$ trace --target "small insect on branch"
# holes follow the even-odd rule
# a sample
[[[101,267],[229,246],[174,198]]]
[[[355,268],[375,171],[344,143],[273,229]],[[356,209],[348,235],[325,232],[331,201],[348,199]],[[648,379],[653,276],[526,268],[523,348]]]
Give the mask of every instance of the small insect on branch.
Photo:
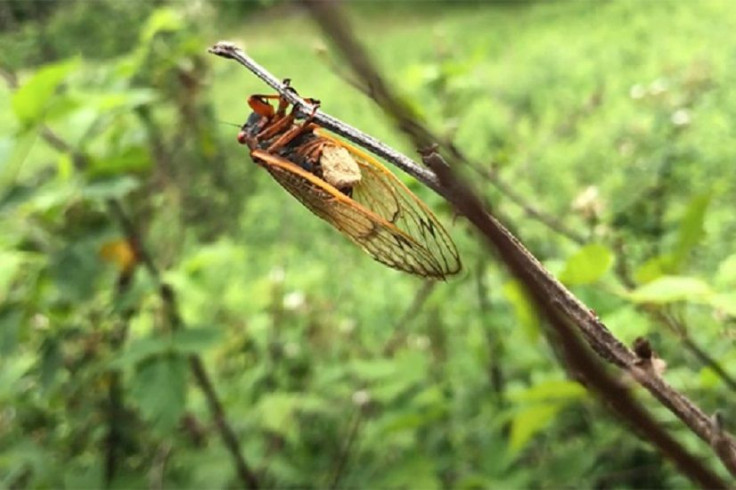
[[[313,113],[314,121],[321,126],[339,135],[381,157],[415,178],[439,194],[444,196],[444,190],[439,180],[433,171],[422,166],[371,136],[315,108],[292,90],[288,89],[288,83],[283,83],[251,58],[242,50],[230,42],[222,41],[209,48],[208,52],[225,58],[234,60],[247,68],[268,85],[275,90],[297,109],[298,113],[305,116]]]

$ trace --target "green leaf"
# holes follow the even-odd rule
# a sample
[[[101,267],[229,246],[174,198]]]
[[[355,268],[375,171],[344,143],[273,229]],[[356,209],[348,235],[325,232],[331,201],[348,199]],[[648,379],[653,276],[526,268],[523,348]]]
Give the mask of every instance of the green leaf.
[[[711,199],[711,194],[704,194],[695,197],[691,200],[683,217],[680,223],[677,243],[672,258],[671,268],[672,272],[676,272],[687,257],[704,235],[704,222],[707,209]]]
[[[669,267],[672,258],[667,255],[660,255],[650,259],[636,269],[634,273],[634,278],[636,282],[644,284],[644,283],[648,283],[664,275]]]
[[[87,102],[86,98],[75,97],[69,94],[66,93],[62,94],[58,94],[50,100],[44,112],[44,120],[49,121],[60,118],[69,114],[81,106],[82,102]]]
[[[40,69],[13,94],[12,107],[17,118],[27,124],[39,122],[43,119],[46,110],[58,87],[68,75],[79,67],[81,61],[77,58],[67,60],[46,66]]]
[[[186,358],[176,355],[165,355],[147,359],[140,364],[132,381],[132,392],[144,418],[156,429],[164,433],[169,432],[176,427],[185,408],[186,398],[186,385],[188,364]]]
[[[630,299],[637,303],[652,303],[661,304],[680,301],[687,301],[702,302],[714,293],[707,283],[699,279],[686,276],[663,276],[636,289],[629,294]]]
[[[410,455],[393,462],[390,468],[378,475],[378,479],[373,486],[374,488],[395,489],[415,489],[430,490],[443,488],[442,482],[438,479],[438,475],[435,461],[419,453],[410,453]]]
[[[732,293],[724,293],[712,295],[709,299],[710,306],[717,310],[730,316],[736,318],[736,292]]]
[[[109,112],[121,109],[129,109],[148,104],[152,102],[156,99],[156,92],[151,89],[139,88],[141,89],[128,89],[124,91],[94,94],[90,94],[85,99],[86,107],[94,107],[99,112],[109,113]]]
[[[14,397],[18,396],[18,387],[33,365],[36,361],[35,357],[27,356],[16,356],[14,357],[5,357],[0,360],[2,369],[0,369],[0,401],[4,402],[10,400]]]
[[[32,148],[36,140],[37,133],[35,129],[29,129],[20,134],[9,144],[2,144],[3,152],[7,155],[6,159],[1,153],[0,156],[0,173],[0,196],[4,197],[7,193],[7,188],[14,183],[22,165]],[[8,148],[12,145],[12,149]]]
[[[103,458],[96,458],[83,464],[77,461],[64,467],[65,472],[64,477],[64,487],[81,489],[86,488],[102,488],[105,486],[104,473],[104,469],[102,465]]]
[[[84,241],[70,245],[54,254],[50,258],[50,272],[60,297],[71,302],[87,300],[94,294],[96,277],[101,271],[102,264],[98,257],[98,250],[92,242]]]
[[[392,377],[396,374],[397,370],[396,364],[392,360],[384,359],[372,359],[368,360],[356,359],[350,363],[349,368],[356,376],[363,380],[370,382],[383,380]]]
[[[598,244],[591,244],[581,248],[580,250],[569,258],[560,276],[560,280],[567,285],[576,285],[589,284],[598,280],[609,271],[613,263],[613,253],[605,246]]]
[[[24,254],[20,252],[0,250],[0,304],[3,304],[7,299],[11,285],[25,260]]]
[[[20,307],[13,308],[6,304],[0,311],[0,355],[8,355],[14,352],[18,344],[21,328],[21,323],[24,316]]]
[[[294,421],[294,416],[300,397],[297,395],[286,393],[275,393],[264,396],[260,401],[256,409],[263,428],[278,434],[286,435],[290,432]]]
[[[714,283],[721,286],[732,286],[736,285],[736,253],[728,257],[719,264],[714,280]]]
[[[535,405],[521,410],[514,416],[511,422],[510,449],[512,453],[517,453],[523,449],[532,438],[536,434],[546,428],[554,419],[557,414],[564,405],[557,403],[550,403],[542,405]]]
[[[221,331],[211,328],[190,328],[178,331],[173,334],[171,344],[174,350],[181,353],[188,354],[200,352],[216,343],[221,335]]]
[[[42,345],[41,349],[40,370],[40,379],[41,385],[44,390],[49,390],[52,386],[61,367],[62,359],[61,347],[58,339],[52,337],[46,339]]]
[[[150,17],[148,21],[141,31],[140,38],[142,44],[146,44],[150,42],[157,33],[164,31],[175,31],[180,30],[183,26],[183,22],[180,15],[173,8],[161,8],[154,12]]]
[[[38,186],[34,187],[33,191],[25,196],[19,195],[14,200],[15,204],[19,205],[25,201],[26,206],[34,213],[44,213],[51,210],[65,207],[77,198],[79,191],[79,183],[77,179],[73,179],[63,180],[57,179]]]
[[[523,390],[509,393],[509,399],[514,401],[539,402],[554,400],[560,401],[565,400],[571,401],[586,397],[586,389],[577,382],[566,380],[551,380],[542,382]]]
[[[138,180],[130,176],[123,175],[104,179],[96,179],[82,189],[82,196],[91,200],[97,200],[118,199],[122,198],[140,186],[140,184]]]
[[[127,348],[108,365],[108,369],[124,369],[140,363],[150,358],[171,354],[171,338],[163,336],[152,337],[140,338],[129,343]]]
[[[123,148],[103,158],[93,159],[91,165],[87,170],[88,176],[93,177],[108,176],[131,172],[138,172],[148,169],[151,165],[151,159],[149,151],[145,146],[139,145]]]
[[[530,340],[535,340],[539,335],[539,319],[536,311],[533,305],[530,301],[522,287],[517,281],[509,281],[503,287],[503,294],[512,306],[516,316]]]

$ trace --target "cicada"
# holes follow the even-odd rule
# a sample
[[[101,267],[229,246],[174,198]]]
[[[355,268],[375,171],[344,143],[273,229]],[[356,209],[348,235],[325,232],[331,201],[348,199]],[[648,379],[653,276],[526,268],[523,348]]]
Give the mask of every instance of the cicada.
[[[462,269],[458,253],[450,236],[427,206],[421,201],[383,165],[370,155],[334,137],[313,121],[313,114],[300,118],[284,97],[279,95],[253,95],[247,100],[252,112],[236,137],[239,142],[248,146],[252,160],[266,169],[276,181],[312,212],[329,223],[359,246],[376,260],[392,268],[424,277],[442,279]],[[305,99],[316,107],[320,103],[313,99]]]

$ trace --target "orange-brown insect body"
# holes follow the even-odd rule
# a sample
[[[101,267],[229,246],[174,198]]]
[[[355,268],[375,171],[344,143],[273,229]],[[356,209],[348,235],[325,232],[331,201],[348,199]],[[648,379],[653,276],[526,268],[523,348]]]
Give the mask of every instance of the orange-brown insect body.
[[[372,157],[357,149],[322,132],[309,116],[298,122],[294,109],[287,114],[288,102],[279,96],[253,95],[248,102],[253,111],[239,133],[237,141],[248,146],[253,160],[268,170],[274,179],[315,214],[331,224],[377,260],[391,267],[420,276],[442,279],[461,270],[459,257],[450,237],[428,208],[382,165]],[[269,103],[269,99],[279,100],[276,109]]]

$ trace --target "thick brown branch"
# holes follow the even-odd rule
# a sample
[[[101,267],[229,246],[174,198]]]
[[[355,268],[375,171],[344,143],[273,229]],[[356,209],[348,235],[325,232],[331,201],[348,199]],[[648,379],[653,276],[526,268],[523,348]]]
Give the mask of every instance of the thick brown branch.
[[[579,333],[572,325],[576,323],[567,316],[564,305],[553,296],[549,296],[545,288],[538,285],[533,270],[527,267],[523,256],[518,253],[517,244],[504,228],[485,210],[481,202],[464,183],[458,180],[449,167],[439,164],[435,168],[442,180],[451,190],[452,204],[475,225],[521,283],[525,286],[551,327],[548,338],[560,347],[569,372],[573,373],[620,417],[635,428],[664,454],[673,460],[684,474],[706,488],[728,488],[725,483],[669,435],[633,397],[626,388],[610,376],[590,352],[588,347],[579,338]],[[426,157],[426,161],[431,164],[434,153]]]
[[[196,381],[198,385],[205,395],[210,411],[223,441],[223,443],[232,455],[240,455],[234,459],[237,473],[240,480],[246,488],[253,489],[257,489],[260,485],[255,473],[247,464],[241,454],[239,442],[235,433],[227,419],[222,405],[218,398],[210,379],[199,356],[193,355],[190,358],[190,365]]]

